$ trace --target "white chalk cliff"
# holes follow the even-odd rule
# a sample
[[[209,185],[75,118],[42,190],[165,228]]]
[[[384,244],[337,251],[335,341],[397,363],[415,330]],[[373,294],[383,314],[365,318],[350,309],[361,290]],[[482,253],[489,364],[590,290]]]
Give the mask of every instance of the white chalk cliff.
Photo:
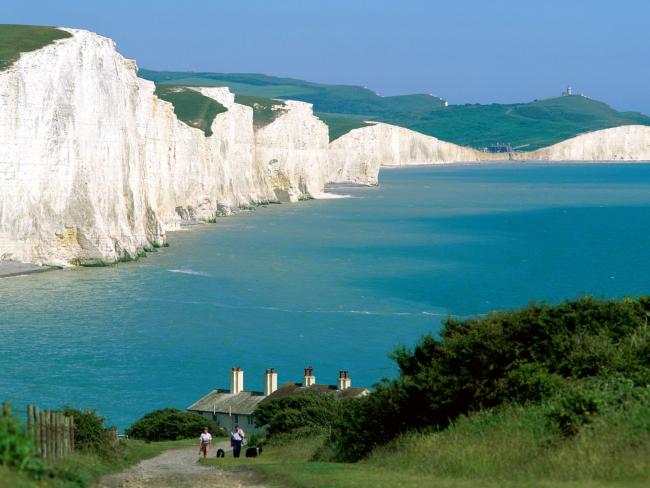
[[[650,161],[650,126],[634,125],[629,125],[595,131],[583,134],[535,151],[515,154],[513,158],[520,159],[555,161]]]
[[[329,144],[327,126],[313,115],[311,104],[288,101],[276,119],[264,127],[254,127],[252,108],[236,103],[228,88],[194,88],[227,108],[213,120],[211,137],[177,119],[172,105],[156,97],[153,83],[137,77],[136,63],[121,56],[110,39],[82,30],[65,29],[73,35],[21,56],[17,62],[0,73],[0,259],[64,266],[128,259],[165,242],[167,232],[187,221],[205,221],[240,208],[270,201],[322,197],[326,182],[352,182],[376,185],[380,166],[498,159],[502,156],[475,151],[395,126],[380,124],[354,130]],[[602,148],[611,159],[650,159],[648,127],[609,129],[605,143],[595,133],[577,137],[593,137],[566,147],[559,144],[532,154],[541,159],[601,159],[589,147]]]
[[[488,153],[446,142],[402,127],[381,123],[377,123],[366,127],[355,129],[331,142],[329,154],[329,170],[328,175],[330,181],[346,181],[365,184],[377,184],[378,173],[381,166],[399,166],[459,162],[467,162],[504,159],[504,155]]]

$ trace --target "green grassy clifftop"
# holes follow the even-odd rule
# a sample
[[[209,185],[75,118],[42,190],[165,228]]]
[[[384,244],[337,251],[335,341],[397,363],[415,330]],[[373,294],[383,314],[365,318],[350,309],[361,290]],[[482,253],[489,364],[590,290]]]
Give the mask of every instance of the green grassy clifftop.
[[[192,127],[203,131],[207,137],[212,135],[211,125],[217,114],[228,111],[225,107],[213,99],[205,96],[198,92],[192,89],[180,86],[168,85],[156,85],[155,94],[160,98],[171,103],[174,107],[174,111],[179,120]]]
[[[263,127],[271,123],[280,115],[285,111],[285,103],[280,100],[276,100],[266,97],[236,94],[235,99],[236,103],[248,106],[253,109],[253,119],[255,127]]]
[[[0,71],[9,67],[19,58],[21,53],[34,51],[42,48],[56,40],[71,37],[70,33],[53,27],[5,24],[0,24]]]

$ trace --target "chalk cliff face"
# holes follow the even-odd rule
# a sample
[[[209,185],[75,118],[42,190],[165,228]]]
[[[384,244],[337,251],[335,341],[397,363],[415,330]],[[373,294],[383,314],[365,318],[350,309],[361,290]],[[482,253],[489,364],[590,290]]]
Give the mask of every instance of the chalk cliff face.
[[[381,166],[395,166],[503,159],[503,155],[487,153],[445,142],[435,138],[400,127],[381,123],[353,130],[330,143],[329,166],[328,179],[333,182],[344,181],[365,184],[377,184],[378,173]]]
[[[527,153],[519,153],[515,155],[515,159],[524,159],[558,161],[650,161],[650,126],[630,125],[595,131],[580,135],[545,148]]]
[[[114,260],[137,252],[142,246],[163,243],[163,229],[146,195],[146,154],[147,110],[141,102],[142,84],[136,79],[134,63],[116,55],[111,40],[74,30],[74,37],[47,46],[41,50],[25,54],[10,68],[0,73],[0,258],[60,264],[104,258]]]
[[[309,104],[289,103],[286,112],[270,125],[255,132],[251,108],[234,103],[234,96],[225,88],[199,88],[202,93],[217,100],[229,110],[215,117],[210,138],[176,119],[172,105],[155,97],[153,83],[137,77],[135,63],[118,54],[111,40],[86,31],[68,30],[74,36],[23,56],[10,68],[0,73],[0,259],[62,265],[112,261],[133,257],[148,247],[163,244],[166,230],[177,228],[185,220],[207,220],[243,206],[274,200],[279,192],[297,199],[322,191],[327,159],[327,130],[320,120],[313,116]]]
[[[329,142],[328,129],[325,123],[313,116],[312,105],[304,102],[285,101],[285,110],[271,123],[255,131],[255,157],[257,165],[266,169],[266,176],[277,198],[294,202],[303,197],[318,197],[323,191],[327,178],[328,150]]]

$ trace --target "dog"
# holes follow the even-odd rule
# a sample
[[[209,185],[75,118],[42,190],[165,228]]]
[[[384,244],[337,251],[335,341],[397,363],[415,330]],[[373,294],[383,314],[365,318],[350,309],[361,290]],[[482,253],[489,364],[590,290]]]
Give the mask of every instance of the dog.
[[[245,457],[250,458],[252,458],[260,456],[262,452],[262,447],[251,447],[246,449],[245,453]]]
[[[225,457],[225,451],[223,449],[219,448],[216,452],[216,456],[217,458],[221,458]]]

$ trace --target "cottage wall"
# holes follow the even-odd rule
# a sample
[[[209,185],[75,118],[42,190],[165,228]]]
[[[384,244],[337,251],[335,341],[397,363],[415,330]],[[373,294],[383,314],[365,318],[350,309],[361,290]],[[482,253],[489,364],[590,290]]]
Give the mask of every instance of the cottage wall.
[[[217,424],[228,432],[232,432],[235,425],[239,425],[244,431],[247,437],[250,437],[252,434],[264,432],[264,429],[259,427],[254,424],[254,416],[252,415],[234,414],[230,415],[226,413],[217,412],[216,414],[209,412],[201,412],[201,415],[209,419],[214,420]]]

